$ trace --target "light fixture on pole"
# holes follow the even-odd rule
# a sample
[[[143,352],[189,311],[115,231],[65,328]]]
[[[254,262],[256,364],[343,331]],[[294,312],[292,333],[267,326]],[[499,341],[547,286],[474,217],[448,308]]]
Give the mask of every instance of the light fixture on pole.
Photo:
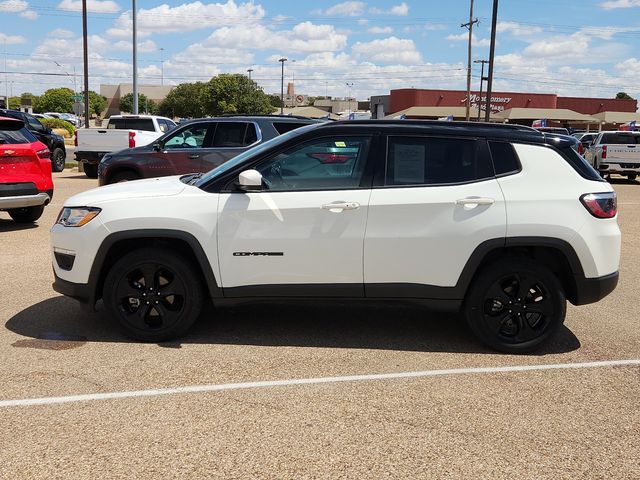
[[[284,112],[284,64],[287,60],[288,59],[283,57],[278,60],[281,64],[281,103],[280,114],[282,115]]]
[[[139,112],[138,99],[137,66],[137,33],[136,4],[136,0],[132,0],[132,27],[133,37],[132,41],[133,49],[133,113],[136,116]]]

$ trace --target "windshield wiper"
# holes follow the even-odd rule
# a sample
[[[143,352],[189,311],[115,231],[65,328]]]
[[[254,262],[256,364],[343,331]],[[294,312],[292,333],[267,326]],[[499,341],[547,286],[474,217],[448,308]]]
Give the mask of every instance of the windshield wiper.
[[[198,172],[200,173],[195,173],[191,175],[187,183],[189,185],[193,185],[195,182],[197,180],[203,176],[205,174],[202,172]]]

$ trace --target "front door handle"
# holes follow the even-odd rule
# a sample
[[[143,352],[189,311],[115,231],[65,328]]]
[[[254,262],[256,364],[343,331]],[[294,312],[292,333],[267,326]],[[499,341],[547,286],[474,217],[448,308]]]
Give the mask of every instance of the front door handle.
[[[487,197],[481,197],[472,196],[456,200],[456,204],[459,205],[472,208],[478,205],[491,205],[495,203],[495,199]]]
[[[190,159],[196,159],[200,158],[200,155],[198,154],[191,154],[187,157]]]
[[[334,203],[326,204],[322,205],[322,209],[328,210],[334,213],[339,213],[345,210],[354,210],[359,208],[360,204],[356,202],[332,202]]]

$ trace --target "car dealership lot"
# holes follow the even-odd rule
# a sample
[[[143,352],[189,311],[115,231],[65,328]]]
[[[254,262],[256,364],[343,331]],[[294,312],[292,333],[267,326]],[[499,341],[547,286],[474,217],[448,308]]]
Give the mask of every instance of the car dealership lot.
[[[543,365],[640,359],[640,317],[636,307],[640,281],[640,184],[615,179],[623,236],[620,285],[613,293],[597,304],[568,308],[566,327],[539,355],[517,356],[497,354],[480,346],[459,319],[405,305],[245,305],[218,311],[208,308],[193,332],[177,343],[141,344],[129,341],[112,325],[102,309],[97,315],[83,311],[78,304],[53,292],[48,230],[66,197],[96,185],[82,174],[68,170],[55,176],[56,194],[35,229],[17,225],[0,212],[0,317],[5,327],[0,332],[0,423],[0,478],[121,476],[131,478],[167,477],[358,478],[476,477],[481,478],[637,478],[640,474],[640,399],[640,367],[635,365],[531,371],[450,373],[446,375],[289,385],[253,385],[249,388],[156,396],[134,396],[150,389],[282,380],[484,367]],[[136,392],[119,399],[88,398],[63,404],[2,406],[2,401],[112,392]]]

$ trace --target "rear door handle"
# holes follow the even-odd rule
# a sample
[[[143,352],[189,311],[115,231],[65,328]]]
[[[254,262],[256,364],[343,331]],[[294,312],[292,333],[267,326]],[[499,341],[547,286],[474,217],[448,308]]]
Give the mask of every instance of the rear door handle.
[[[200,155],[198,154],[191,154],[187,157],[190,159],[195,159],[200,158]]]
[[[472,196],[461,199],[456,200],[456,204],[464,206],[483,205],[491,205],[495,203],[495,201],[493,198],[485,197],[476,197]]]
[[[360,204],[356,202],[332,202],[334,203],[326,204],[322,205],[322,209],[328,210],[334,213],[339,213],[345,210],[354,210],[359,208]]]

